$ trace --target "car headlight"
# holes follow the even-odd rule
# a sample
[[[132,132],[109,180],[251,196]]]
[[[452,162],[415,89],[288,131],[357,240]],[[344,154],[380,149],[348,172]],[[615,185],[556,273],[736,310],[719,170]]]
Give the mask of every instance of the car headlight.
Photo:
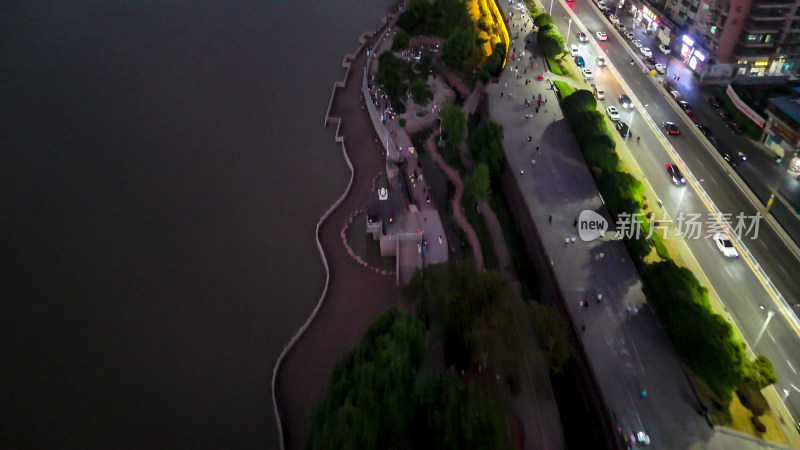
[[[681,178],[681,183],[685,183],[686,181],[686,179],[685,178]]]

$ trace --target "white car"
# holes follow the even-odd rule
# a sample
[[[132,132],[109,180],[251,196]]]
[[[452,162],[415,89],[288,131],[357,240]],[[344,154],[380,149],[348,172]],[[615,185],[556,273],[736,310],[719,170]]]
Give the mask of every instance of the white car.
[[[669,54],[670,52],[670,48],[667,46],[662,44],[658,47],[661,52],[665,54]]]
[[[577,36],[580,42],[588,42],[588,37],[585,33],[581,32],[579,32],[578,31]]]
[[[625,33],[625,35],[629,40],[635,39],[634,38],[634,33],[630,32]]]
[[[607,7],[604,1],[598,1],[597,4],[598,8],[600,8],[602,9]]]
[[[666,66],[664,64],[660,64],[660,63],[655,65],[655,69],[658,73],[663,74],[665,74],[666,70]]]
[[[650,57],[652,56],[652,52],[650,48],[646,47],[642,47],[641,46],[640,51],[645,57]]]
[[[735,246],[727,235],[723,233],[717,233],[713,235],[713,239],[716,243],[717,247],[724,256],[730,258],[735,258],[739,257],[739,253]]]
[[[598,89],[595,85],[594,89],[595,95],[598,100],[604,100],[605,98],[605,93],[602,89]]]
[[[620,120],[620,116],[619,112],[615,106],[609,106],[606,110],[608,116],[610,120],[614,121],[618,121]]]
[[[608,17],[610,22],[613,24],[614,24],[618,23],[619,19],[614,15],[613,14]]]
[[[641,40],[635,39],[631,41],[634,46],[638,48],[641,48],[642,46]]]
[[[604,32],[599,31],[597,32],[596,33],[596,38],[601,41],[605,41],[608,40],[608,35]]]
[[[574,44],[572,44],[569,49],[571,56],[576,56],[579,52],[578,46]]]
[[[606,66],[607,64],[607,62],[604,56],[601,55],[596,58],[596,62],[598,66]]]
[[[593,74],[591,70],[587,68],[583,68],[582,71],[583,75],[585,80],[590,80],[593,78]]]

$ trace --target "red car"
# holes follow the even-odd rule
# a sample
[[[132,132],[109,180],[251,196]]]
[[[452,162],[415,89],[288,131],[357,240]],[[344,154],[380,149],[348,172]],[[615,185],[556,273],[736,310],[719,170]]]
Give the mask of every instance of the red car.
[[[698,119],[694,113],[693,110],[689,109],[685,110],[685,112],[693,123],[697,123],[698,121]]]

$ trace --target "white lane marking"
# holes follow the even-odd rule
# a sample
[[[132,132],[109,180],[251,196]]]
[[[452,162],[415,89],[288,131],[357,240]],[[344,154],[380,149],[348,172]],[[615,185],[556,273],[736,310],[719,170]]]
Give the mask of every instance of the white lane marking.
[[[773,336],[770,331],[767,331],[767,333],[770,338],[773,342],[776,342],[775,338]]]
[[[793,373],[797,374],[796,370],[793,367],[789,360],[787,358],[786,362],[790,368],[793,372]]]

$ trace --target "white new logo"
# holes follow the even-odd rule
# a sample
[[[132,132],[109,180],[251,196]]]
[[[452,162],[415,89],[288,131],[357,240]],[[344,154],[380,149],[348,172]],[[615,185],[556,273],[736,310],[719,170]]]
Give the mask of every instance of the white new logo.
[[[579,236],[584,241],[591,241],[603,236],[608,229],[608,223],[605,218],[593,211],[589,210],[583,210],[580,215],[577,223]]]

